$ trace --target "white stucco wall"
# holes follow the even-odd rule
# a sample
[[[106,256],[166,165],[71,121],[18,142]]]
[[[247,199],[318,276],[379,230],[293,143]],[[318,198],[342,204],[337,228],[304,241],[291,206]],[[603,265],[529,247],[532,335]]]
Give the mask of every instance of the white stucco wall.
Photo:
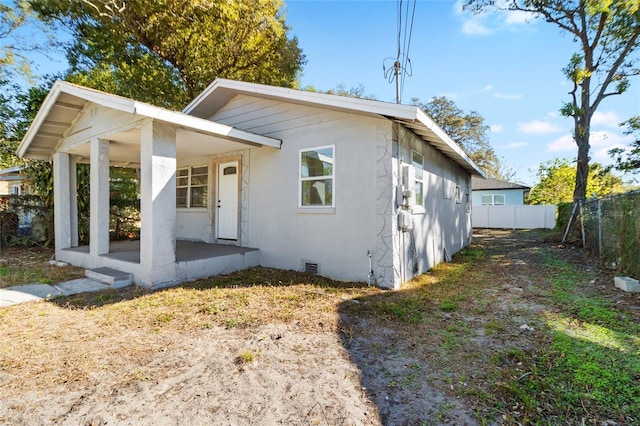
[[[212,224],[208,208],[178,208],[176,212],[176,239],[187,240],[201,241],[209,243],[212,242]]]
[[[318,263],[320,274],[338,279],[361,281],[369,281],[369,251],[372,255],[373,279],[378,285],[389,288],[399,288],[402,281],[424,272],[459,250],[471,241],[471,221],[466,194],[470,178],[469,174],[400,126],[381,118],[366,117],[329,110],[238,96],[210,119],[249,131],[281,139],[283,149],[262,148],[248,150],[250,167],[243,169],[243,190],[247,190],[247,199],[248,219],[240,225],[246,237],[241,244],[260,249],[262,266],[299,270],[303,269],[305,262]],[[298,207],[300,149],[335,145],[335,209],[314,209],[309,211]],[[398,231],[395,187],[399,182],[401,160],[410,161],[411,149],[419,150],[424,156],[425,201],[423,210],[412,215],[415,226],[411,232]],[[455,192],[457,182],[463,191],[462,203],[456,203]]]
[[[291,130],[283,135],[283,147],[280,152],[264,149],[252,151],[250,175],[250,189],[251,207],[249,217],[250,229],[249,246],[261,248],[263,265],[296,270],[304,269],[304,262],[317,263],[321,274],[344,280],[367,281],[369,270],[368,251],[376,257],[376,210],[375,203],[376,187],[375,150],[371,143],[377,135],[377,125],[386,123],[380,120],[354,118],[350,121],[341,123],[319,123],[308,128]],[[298,209],[299,173],[299,149],[335,144],[334,209]]]
[[[394,246],[398,247],[396,262],[397,263],[395,285],[396,289],[403,280],[407,280],[425,272],[454,254],[470,243],[472,234],[470,197],[466,196],[470,190],[470,174],[445,157],[433,148],[423,142],[400,125],[395,125],[398,154],[394,156],[394,186],[401,183],[400,163],[412,164],[411,151],[416,151],[424,156],[423,172],[424,194],[423,206],[417,205],[410,209],[414,229],[404,232],[394,227]],[[461,197],[456,199],[456,186],[460,187]]]

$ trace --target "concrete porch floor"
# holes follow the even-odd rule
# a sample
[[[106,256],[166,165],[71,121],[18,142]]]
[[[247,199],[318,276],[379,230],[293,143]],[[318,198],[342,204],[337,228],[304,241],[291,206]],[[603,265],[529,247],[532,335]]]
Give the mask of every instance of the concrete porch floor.
[[[244,254],[259,249],[220,244],[213,244],[195,241],[176,240],[176,262],[185,262],[204,259],[220,257],[237,254]],[[140,263],[140,240],[132,241],[111,241],[109,247],[109,253],[101,256],[105,257],[133,263]],[[80,246],[66,249],[64,250],[80,253],[89,253],[89,246]]]

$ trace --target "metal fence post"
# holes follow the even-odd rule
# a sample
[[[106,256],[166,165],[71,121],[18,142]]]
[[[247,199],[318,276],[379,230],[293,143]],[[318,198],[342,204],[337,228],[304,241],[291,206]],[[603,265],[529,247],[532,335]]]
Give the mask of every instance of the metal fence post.
[[[603,249],[602,244],[602,226],[601,205],[601,200],[599,197],[597,200],[597,209],[598,231],[598,240],[599,256],[602,257],[602,253]]]

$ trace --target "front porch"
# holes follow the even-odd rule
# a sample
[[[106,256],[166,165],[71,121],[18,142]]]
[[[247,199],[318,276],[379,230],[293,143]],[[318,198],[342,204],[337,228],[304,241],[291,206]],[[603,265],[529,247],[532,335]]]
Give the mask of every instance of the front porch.
[[[252,149],[280,149],[281,140],[247,132],[214,122],[59,81],[55,83],[17,151],[20,156],[53,161],[55,246],[57,259],[85,268],[109,268],[132,274],[135,284],[150,288],[166,287],[186,281],[260,265],[260,250],[241,247],[248,241],[242,223],[248,212],[242,203],[240,180],[243,153]],[[110,243],[110,166],[135,168],[139,185],[140,215],[140,242]],[[78,204],[78,186],[87,182],[78,180],[78,164],[89,164],[89,225],[88,246],[79,246],[78,210],[87,208]],[[234,158],[234,164],[221,170],[232,170],[235,179],[230,187],[235,190],[233,201],[224,202],[215,183],[213,170],[221,157]],[[232,247],[183,240],[194,237],[209,242],[224,240],[238,246]],[[216,227],[224,220],[233,219],[232,233],[223,233]],[[195,164],[202,173],[181,174],[178,182],[178,171]]]
[[[140,241],[114,241],[109,243],[109,252],[98,256],[91,256],[89,246],[78,246],[57,251],[56,259],[89,269],[106,267],[133,274],[135,283],[142,286],[156,288],[170,286],[178,283],[241,270],[260,265],[260,249],[228,245],[207,243],[194,241],[177,240],[175,246],[175,263],[165,268],[165,275],[161,282],[147,283],[145,279],[144,271],[141,266]]]

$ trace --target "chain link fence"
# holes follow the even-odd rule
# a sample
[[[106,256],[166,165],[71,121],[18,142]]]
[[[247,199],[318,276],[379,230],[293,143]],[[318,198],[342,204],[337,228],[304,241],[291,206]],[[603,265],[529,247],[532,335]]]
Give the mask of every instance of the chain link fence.
[[[47,208],[41,197],[33,195],[2,195],[0,198],[0,243],[2,247],[9,246],[23,246],[46,245],[53,239],[53,226],[51,209]]]
[[[640,279],[640,191],[634,191],[623,194],[588,200],[585,204],[579,224],[583,228],[584,242],[593,252],[598,253],[604,264],[624,275]]]

